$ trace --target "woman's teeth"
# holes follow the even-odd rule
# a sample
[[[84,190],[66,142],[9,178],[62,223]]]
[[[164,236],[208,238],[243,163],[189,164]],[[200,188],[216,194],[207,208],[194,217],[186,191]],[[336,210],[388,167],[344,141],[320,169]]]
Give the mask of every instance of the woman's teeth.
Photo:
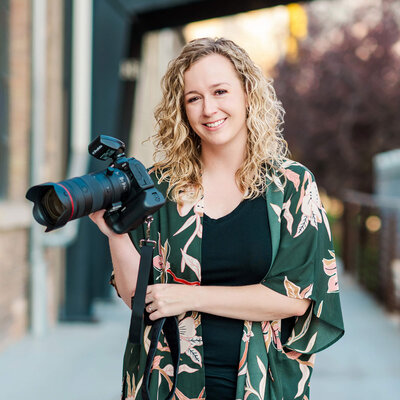
[[[211,123],[207,123],[205,124],[206,126],[211,128],[216,127],[222,124],[225,120],[226,119],[221,119],[221,120]]]

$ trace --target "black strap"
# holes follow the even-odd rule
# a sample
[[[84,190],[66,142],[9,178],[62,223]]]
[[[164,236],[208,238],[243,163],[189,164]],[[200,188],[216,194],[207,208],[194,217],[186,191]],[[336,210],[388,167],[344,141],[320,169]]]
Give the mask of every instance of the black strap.
[[[173,368],[174,368],[173,385],[166,399],[167,400],[171,400],[174,395],[177,383],[179,369],[180,353],[180,340],[177,317],[173,316],[161,318],[153,322],[151,342],[147,358],[143,377],[142,394],[143,400],[150,400],[150,393],[149,386],[151,370],[161,332],[163,329],[165,337],[170,348]]]
[[[153,325],[150,348],[147,358],[143,377],[142,396],[143,400],[150,400],[149,386],[151,371],[161,332],[163,331],[171,352],[172,364],[174,369],[173,384],[168,396],[165,400],[171,400],[174,394],[176,388],[179,369],[180,355],[180,340],[177,317],[173,316],[161,318],[153,322],[146,318],[146,322]],[[132,309],[131,319],[128,339],[133,344],[143,345],[143,336],[145,312],[145,300],[147,287],[152,270],[154,242],[147,240],[143,240],[141,244],[141,254],[138,277],[135,294],[131,301]]]
[[[141,254],[138,277],[136,288],[135,295],[131,300],[132,311],[129,332],[129,341],[133,344],[142,344],[143,332],[143,324],[146,292],[151,270],[153,257],[153,251],[154,247],[150,243],[144,242],[141,248]]]

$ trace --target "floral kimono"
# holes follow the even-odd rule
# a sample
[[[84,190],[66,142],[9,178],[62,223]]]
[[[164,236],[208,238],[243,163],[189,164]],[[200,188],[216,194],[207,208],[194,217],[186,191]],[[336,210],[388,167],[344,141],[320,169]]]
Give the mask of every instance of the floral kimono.
[[[313,175],[301,164],[288,160],[281,168],[287,183],[281,187],[272,183],[267,187],[266,198],[272,243],[272,264],[261,283],[279,293],[297,299],[307,298],[312,300],[311,305],[303,316],[297,318],[289,339],[285,343],[281,343],[281,320],[258,322],[244,321],[238,368],[236,399],[259,400],[309,400],[309,385],[316,352],[323,350],[338,340],[344,333],[338,289],[337,272],[327,215],[322,206]],[[151,238],[157,240],[153,265],[154,283],[177,283],[189,285],[201,285],[201,249],[203,204],[201,199],[196,204],[185,202],[180,206],[170,200],[155,214],[151,229]],[[179,315],[181,356],[177,387],[174,398],[181,400],[206,398],[203,358],[201,314],[194,311]],[[143,346],[127,342],[123,368],[123,390],[122,399],[140,399],[144,368],[151,337],[151,325],[144,328]],[[171,389],[173,369],[168,344],[161,333],[150,379],[151,398],[163,400]],[[130,234],[136,249],[145,233],[141,226]],[[151,175],[160,191],[165,194],[167,183],[158,184],[153,172]],[[220,245],[229,246],[228,242]]]

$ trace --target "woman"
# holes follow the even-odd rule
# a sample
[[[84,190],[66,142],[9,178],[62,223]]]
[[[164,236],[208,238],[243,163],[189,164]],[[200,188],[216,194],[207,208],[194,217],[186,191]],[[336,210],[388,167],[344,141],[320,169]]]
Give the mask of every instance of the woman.
[[[335,259],[326,214],[321,205],[313,176],[305,167],[286,158],[287,147],[280,130],[284,112],[271,84],[254,64],[245,51],[228,39],[196,39],[185,46],[179,56],[171,62],[163,79],[163,98],[155,113],[159,128],[154,137],[157,160],[151,174],[157,187],[168,196],[167,204],[156,213],[151,229],[151,238],[158,241],[158,253],[154,258],[154,284],[147,287],[146,307],[150,320],[176,315],[179,321],[181,358],[176,397],[180,399],[308,399],[310,378],[316,353],[338,340],[344,333],[339,299]],[[135,291],[139,263],[138,242],[145,236],[142,228],[129,235],[116,235],[105,225],[101,211],[91,216],[109,240],[118,292],[128,306]],[[143,370],[151,327],[146,327],[144,345],[140,352],[128,343],[124,363],[124,398],[140,398]],[[150,389],[154,397],[163,399],[170,390],[172,369],[168,342],[161,336],[152,370]]]

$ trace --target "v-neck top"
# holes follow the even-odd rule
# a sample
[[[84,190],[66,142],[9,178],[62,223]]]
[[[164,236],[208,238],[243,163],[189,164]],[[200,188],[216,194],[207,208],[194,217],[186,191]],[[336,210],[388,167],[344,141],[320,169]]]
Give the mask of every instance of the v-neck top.
[[[245,199],[230,213],[222,217],[215,219],[203,214],[202,267],[202,285],[240,286],[260,283],[266,274],[270,266],[272,253],[266,202],[262,196],[252,200]]]
[[[268,271],[271,261],[271,240],[268,221],[266,202],[263,196],[252,200],[243,200],[232,212],[218,219],[211,218],[206,215],[203,216],[202,255],[202,285],[240,286],[260,283]],[[235,398],[241,339],[243,334],[243,321],[202,313],[202,331],[207,400],[226,400]]]

